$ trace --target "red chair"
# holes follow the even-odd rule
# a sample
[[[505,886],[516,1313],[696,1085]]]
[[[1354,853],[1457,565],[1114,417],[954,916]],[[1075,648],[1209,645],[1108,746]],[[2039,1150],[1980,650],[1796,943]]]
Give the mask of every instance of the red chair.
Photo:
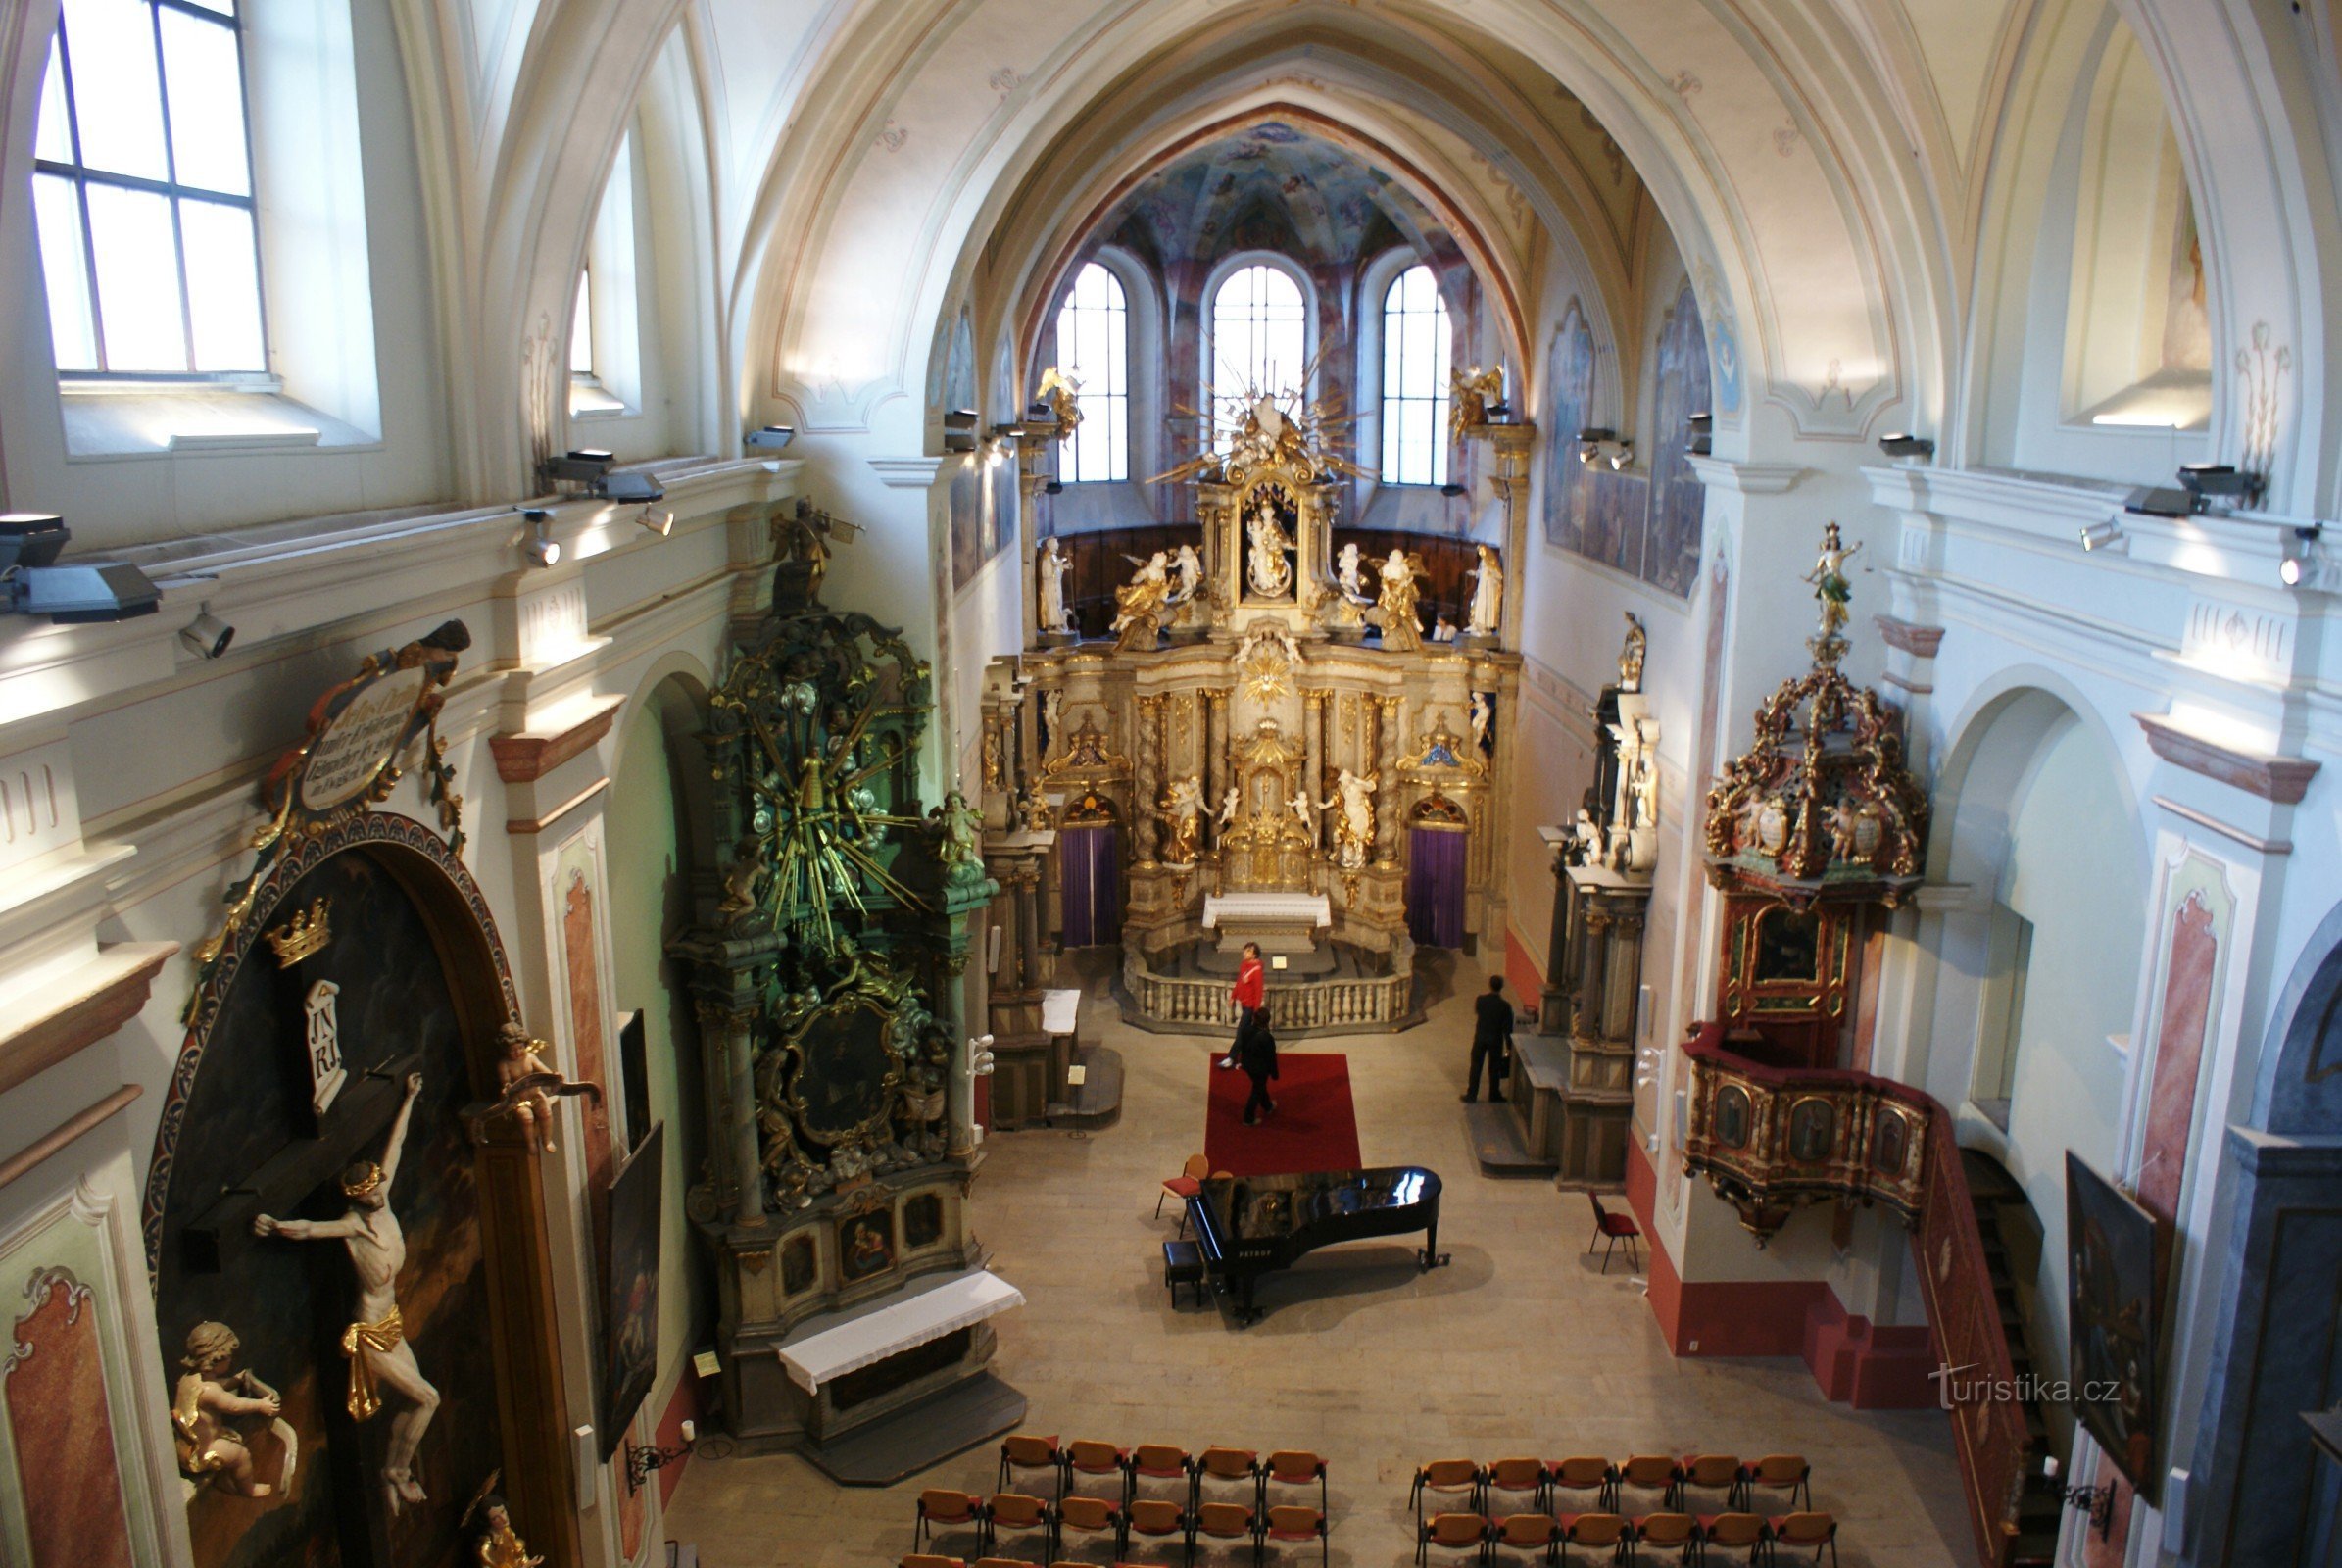
[[[1489,1522],[1479,1512],[1442,1512],[1425,1520],[1419,1520],[1416,1558],[1419,1568],[1427,1563],[1429,1552],[1434,1548],[1458,1553],[1469,1552],[1474,1563],[1484,1563],[1488,1553]]]
[[[1569,1500],[1583,1501],[1585,1511],[1606,1511],[1614,1507],[1613,1485],[1616,1479],[1616,1469],[1607,1458],[1596,1456],[1574,1456],[1555,1461],[1547,1468],[1548,1506],[1557,1512],[1564,1494],[1571,1494]]]
[[[972,1568],[1040,1568],[1039,1564],[1026,1559],[988,1556],[978,1559]]]
[[[1318,1508],[1321,1513],[1329,1508],[1327,1489],[1327,1463],[1321,1456],[1306,1450],[1275,1450],[1261,1463],[1260,1494],[1263,1508],[1268,1506],[1270,1485],[1303,1487],[1314,1485],[1319,1492]]]
[[[1060,1555],[1070,1550],[1068,1538],[1075,1535],[1104,1539],[1106,1545],[1100,1548],[1110,1564],[1119,1553],[1123,1541],[1124,1516],[1121,1508],[1103,1499],[1087,1496],[1073,1496],[1063,1499],[1057,1506],[1058,1543],[1055,1549]]]
[[[1050,1505],[1038,1497],[1023,1494],[998,1493],[984,1506],[987,1555],[992,1555],[999,1544],[1002,1530],[1024,1533],[1038,1532],[1041,1536],[1042,1557],[1048,1557],[1054,1543],[1055,1512]]]
[[[982,1499],[971,1494],[944,1489],[928,1489],[918,1494],[913,1552],[932,1541],[938,1527],[971,1529],[976,1533],[981,1556],[984,1541],[985,1509]]]
[[[1553,1563],[1560,1548],[1561,1531],[1557,1520],[1541,1511],[1508,1515],[1494,1522],[1489,1533],[1488,1556],[1491,1562],[1499,1560],[1502,1552],[1509,1550],[1527,1552],[1541,1558],[1548,1565]]]
[[[1634,1520],[1634,1541],[1632,1554],[1638,1558],[1645,1548],[1676,1552],[1678,1563],[1688,1564],[1697,1562],[1702,1540],[1697,1523],[1690,1515],[1679,1512],[1657,1512]]]
[[[1194,1511],[1190,1562],[1194,1562],[1197,1553],[1205,1549],[1205,1541],[1242,1542],[1248,1546],[1256,1568],[1260,1559],[1259,1517],[1250,1501],[1240,1502],[1217,1500],[1200,1502]]]
[[[1007,1491],[1021,1470],[1047,1470],[1049,1474],[1052,1501],[1062,1498],[1065,1490],[1064,1455],[1055,1435],[1043,1436],[1013,1434],[1002,1441],[996,1491]]]
[[[1827,1546],[1830,1552],[1832,1568],[1836,1568],[1838,1560],[1835,1544],[1837,1526],[1833,1516],[1825,1512],[1800,1511],[1788,1514],[1771,1521],[1771,1531],[1776,1551],[1783,1545],[1797,1550],[1809,1546],[1814,1548],[1813,1562],[1819,1566],[1823,1547]]]
[[[1729,1512],[1724,1514],[1699,1516],[1698,1522],[1702,1543],[1700,1555],[1704,1563],[1712,1547],[1741,1551],[1744,1568],[1760,1568],[1768,1554],[1772,1539],[1770,1527],[1761,1516],[1746,1512]]]
[[[1123,1458],[1126,1505],[1137,1498],[1139,1482],[1143,1479],[1175,1481],[1179,1484],[1182,1503],[1193,1506],[1195,1461],[1185,1449],[1162,1444],[1142,1444],[1127,1451]]]
[[[1179,1197],[1182,1200],[1180,1235],[1184,1235],[1187,1216],[1185,1200],[1200,1195],[1201,1183],[1211,1171],[1207,1155],[1198,1152],[1187,1159],[1182,1174],[1163,1181],[1154,1217],[1159,1220],[1162,1203],[1168,1197]]]
[[[1613,1508],[1623,1510],[1626,1488],[1657,1493],[1656,1503],[1662,1509],[1674,1504],[1680,1472],[1679,1462],[1671,1455],[1640,1454],[1631,1456],[1616,1467],[1612,1487]]]
[[[1262,1473],[1255,1450],[1211,1446],[1196,1456],[1192,1468],[1194,1490],[1191,1502],[1199,1507],[1203,1496],[1202,1489],[1206,1480],[1241,1484],[1256,1506],[1259,1497]]]
[[[1142,1498],[1130,1501],[1125,1514],[1125,1528],[1122,1554],[1128,1556],[1133,1536],[1167,1542],[1175,1537],[1180,1544],[1183,1564],[1192,1559],[1191,1519],[1186,1508],[1179,1503],[1158,1498]]]
[[[1071,1494],[1079,1484],[1075,1477],[1113,1478],[1114,1501],[1125,1500],[1128,1490],[1127,1465],[1129,1454],[1117,1446],[1093,1440],[1077,1440],[1064,1446],[1064,1479],[1060,1486],[1060,1499]]]
[[[1606,1209],[1597,1196],[1589,1192],[1587,1196],[1595,1217],[1595,1229],[1586,1251],[1590,1256],[1595,1244],[1607,1240],[1609,1245],[1604,1249],[1601,1272],[1606,1275],[1608,1265],[1617,1245],[1624,1240],[1630,1248],[1630,1268],[1640,1269],[1636,1248],[1641,1233],[1635,1220],[1629,1213],[1614,1213]]]
[[[1479,1514],[1483,1472],[1475,1461],[1467,1459],[1445,1459],[1426,1463],[1415,1472],[1408,1504],[1416,1511],[1419,1527],[1424,1520],[1423,1505],[1428,1495],[1434,1494],[1462,1501],[1469,1512]]]
[[[1559,1521],[1563,1528],[1564,1548],[1558,1560],[1562,1564],[1567,1565],[1571,1548],[1584,1547],[1589,1554],[1588,1561],[1599,1561],[1603,1552],[1616,1562],[1629,1557],[1632,1542],[1632,1527],[1626,1519],[1616,1514],[1604,1512],[1563,1516]]]
[[[1490,1517],[1499,1517],[1497,1494],[1503,1493],[1526,1500],[1526,1508],[1532,1512],[1543,1512],[1548,1503],[1549,1467],[1541,1459],[1521,1457],[1499,1458],[1484,1468],[1483,1498]]]
[[[1801,1496],[1803,1508],[1811,1509],[1810,1465],[1803,1456],[1792,1454],[1765,1455],[1742,1469],[1740,1490],[1742,1506],[1753,1511],[1758,1488],[1781,1493],[1791,1510],[1798,1508]]]
[[[1261,1546],[1268,1542],[1289,1543],[1304,1543],[1314,1537],[1321,1545],[1321,1568],[1330,1562],[1329,1533],[1326,1514],[1322,1508],[1293,1504],[1268,1506],[1261,1527]]]
[[[1737,1497],[1742,1467],[1737,1455],[1716,1454],[1698,1454],[1684,1457],[1680,1464],[1674,1505],[1688,1510],[1690,1499],[1687,1494],[1690,1489],[1719,1492],[1722,1495],[1722,1505],[1729,1510]]]
[[[965,1560],[954,1557],[915,1552],[904,1556],[900,1560],[899,1568],[966,1568]]]

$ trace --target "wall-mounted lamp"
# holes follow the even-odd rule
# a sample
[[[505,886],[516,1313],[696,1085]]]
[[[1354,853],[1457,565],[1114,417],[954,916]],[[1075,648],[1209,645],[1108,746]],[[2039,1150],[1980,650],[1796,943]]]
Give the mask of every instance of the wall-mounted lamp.
[[[618,503],[650,503],[664,499],[663,487],[655,476],[647,472],[631,470],[608,473],[590,487],[591,493],[600,498]]]
[[[979,443],[977,428],[978,416],[975,410],[962,409],[949,412],[943,417],[943,442],[945,450],[951,453],[970,454],[976,451]]]
[[[1486,422],[1489,424],[1510,424],[1514,422],[1515,416],[1508,401],[1500,399],[1486,406],[1485,413]]]
[[[646,508],[636,520],[644,529],[663,539],[671,535],[675,519],[672,510]]]
[[[1439,489],[1442,496],[1451,499],[1467,495],[1467,486],[1451,481],[1440,485]]]
[[[2188,491],[2170,487],[2143,486],[2132,489],[2123,506],[2126,512],[2142,515],[2172,518],[2189,515],[2195,509],[2195,500]]]
[[[1634,449],[1632,441],[1619,439],[1613,430],[1606,427],[1589,427],[1579,431],[1580,462],[1586,466],[1606,466],[1613,471],[1623,470],[1632,463]]]
[[[216,660],[226,652],[235,634],[235,628],[207,612],[201,613],[178,633],[179,640],[193,653],[206,660]]]
[[[652,1473],[691,1456],[697,1439],[696,1422],[686,1420],[681,1423],[681,1444],[673,1448],[638,1446],[627,1442],[627,1483],[630,1495],[638,1492]]]
[[[2085,553],[2111,550],[2127,541],[2119,522],[2109,518],[2078,530],[2078,540]]]
[[[1904,432],[1896,432],[1881,436],[1878,445],[1886,456],[1899,460],[1932,458],[1937,447],[1932,439]]]
[[[543,481],[594,485],[609,473],[614,462],[613,453],[601,449],[573,449],[561,456],[548,459],[540,468]]]
[[[745,445],[752,449],[769,451],[785,450],[792,443],[797,432],[794,426],[784,425],[767,425],[750,433],[744,438]]]
[[[1712,454],[1712,439],[1713,417],[1711,413],[1702,412],[1689,415],[1686,420],[1688,433],[1687,450],[1691,455],[1707,456]]]
[[[2316,566],[2315,552],[2321,534],[2319,525],[2293,527],[2290,541],[2284,548],[2278,570],[2279,581],[2287,587],[2299,587],[2314,578]]]
[[[156,612],[160,607],[160,590],[136,564],[102,561],[58,563],[71,534],[60,515],[43,514],[0,514],[0,611],[40,615],[61,623],[113,622]]]
[[[1063,483],[1059,479],[1051,478],[1043,486],[1045,493],[1053,496],[1060,495],[1064,489]]]
[[[530,526],[530,536],[522,547],[524,557],[532,566],[549,568],[559,564],[561,554],[561,545],[549,534],[554,514],[545,509],[527,509],[521,514]]]
[[[2194,511],[2206,512],[2217,502],[2232,506],[2239,502],[2249,505],[2263,487],[2261,476],[2225,464],[2203,463],[2183,465],[2178,473],[2180,484],[2194,500]]]

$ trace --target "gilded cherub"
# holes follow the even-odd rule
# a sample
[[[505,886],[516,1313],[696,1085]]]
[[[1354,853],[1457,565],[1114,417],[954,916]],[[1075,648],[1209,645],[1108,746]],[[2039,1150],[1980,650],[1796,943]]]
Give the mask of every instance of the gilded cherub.
[[[181,1473],[198,1481],[208,1478],[220,1489],[253,1499],[267,1498],[292,1479],[294,1462],[291,1428],[280,1421],[281,1402],[278,1394],[250,1371],[228,1371],[241,1343],[225,1324],[206,1321],[195,1326],[188,1334],[171,1412]],[[235,1422],[257,1417],[277,1424],[287,1444],[283,1468],[275,1486],[257,1478],[253,1457]]]
[[[544,1041],[534,1040],[517,1020],[509,1019],[499,1030],[500,1055],[497,1064],[498,1090],[521,1124],[524,1146],[533,1142],[540,1152],[557,1152],[554,1137],[555,1107],[543,1082],[547,1077],[559,1081],[561,1075],[544,1060],[540,1053],[549,1048]]]

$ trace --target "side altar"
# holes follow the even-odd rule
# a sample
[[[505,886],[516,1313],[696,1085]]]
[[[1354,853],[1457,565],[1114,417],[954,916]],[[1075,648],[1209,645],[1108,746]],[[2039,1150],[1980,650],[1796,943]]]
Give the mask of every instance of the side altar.
[[[1227,448],[1164,476],[1196,479],[1196,538],[1143,560],[1117,599],[1113,640],[1077,641],[1062,600],[1062,560],[1049,540],[1038,554],[1040,617],[1031,648],[991,667],[983,712],[986,824],[1055,832],[1044,871],[1048,925],[1064,948],[1119,945],[1126,1015],[1148,1027],[1215,1032],[1229,1023],[1227,994],[1244,941],[1257,941],[1272,960],[1267,998],[1278,1031],[1398,1027],[1418,1014],[1413,972],[1420,945],[1468,950],[1504,941],[1505,754],[1519,683],[1519,656],[1501,646],[1507,584],[1498,552],[1486,544],[1467,626],[1435,641],[1419,612],[1422,562],[1395,548],[1377,561],[1339,536],[1335,460],[1324,454],[1323,417],[1291,395],[1251,399]]]

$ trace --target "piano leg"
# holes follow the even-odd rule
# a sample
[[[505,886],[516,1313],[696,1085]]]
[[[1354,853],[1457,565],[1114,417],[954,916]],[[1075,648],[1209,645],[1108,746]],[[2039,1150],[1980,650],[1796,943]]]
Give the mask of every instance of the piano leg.
[[[1419,1269],[1425,1271],[1449,1264],[1451,1255],[1439,1252],[1437,1246],[1438,1222],[1436,1216],[1426,1228],[1426,1243],[1418,1253]]]

